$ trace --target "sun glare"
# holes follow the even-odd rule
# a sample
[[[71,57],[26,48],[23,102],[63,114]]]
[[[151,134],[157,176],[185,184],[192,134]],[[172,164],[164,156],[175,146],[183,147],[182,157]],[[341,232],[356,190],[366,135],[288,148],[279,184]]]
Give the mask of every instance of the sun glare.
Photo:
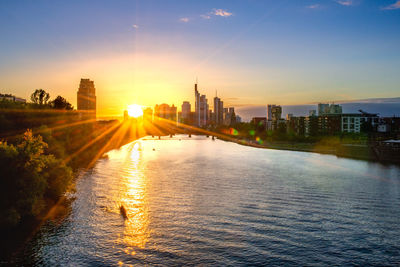
[[[129,105],[128,108],[128,115],[132,117],[137,118],[143,115],[142,107],[136,104],[132,104],[134,105]]]

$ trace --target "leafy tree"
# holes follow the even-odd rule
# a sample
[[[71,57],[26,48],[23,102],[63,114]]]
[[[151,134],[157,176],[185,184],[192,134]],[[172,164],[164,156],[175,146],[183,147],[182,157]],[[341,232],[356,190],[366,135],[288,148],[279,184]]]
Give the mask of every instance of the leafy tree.
[[[32,93],[31,98],[31,100],[32,102],[40,105],[46,105],[50,97],[49,93],[42,89],[37,89]]]
[[[38,215],[45,208],[47,198],[57,200],[66,190],[72,179],[72,171],[60,160],[51,155],[43,154],[48,145],[42,140],[41,136],[34,137],[29,129],[24,135],[17,145],[9,145],[4,142],[0,142],[0,168],[2,171],[0,178],[0,226],[12,226],[17,224],[25,218]]]
[[[52,101],[51,100],[51,104],[52,108],[59,109],[72,110],[73,108],[73,107],[66,99],[61,96],[57,96],[57,98]]]

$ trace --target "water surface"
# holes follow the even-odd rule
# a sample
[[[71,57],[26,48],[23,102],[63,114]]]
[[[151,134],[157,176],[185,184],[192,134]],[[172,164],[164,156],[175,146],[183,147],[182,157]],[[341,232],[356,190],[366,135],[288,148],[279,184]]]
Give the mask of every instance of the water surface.
[[[78,266],[143,265],[188,265],[192,264],[215,265],[352,265],[400,265],[400,168],[393,166],[312,153],[259,149],[199,136],[177,136],[160,140],[145,138],[108,153],[108,158],[101,158],[91,171],[82,171],[77,184],[77,190],[70,214],[59,223],[49,222],[44,224],[25,250],[22,263],[51,266],[61,265]],[[123,219],[118,208],[123,204],[128,214],[128,220]]]

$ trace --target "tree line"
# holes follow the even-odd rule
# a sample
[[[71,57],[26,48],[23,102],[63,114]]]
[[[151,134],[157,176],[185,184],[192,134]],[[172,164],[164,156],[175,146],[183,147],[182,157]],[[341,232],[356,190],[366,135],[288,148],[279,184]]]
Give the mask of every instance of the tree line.
[[[42,89],[36,89],[30,96],[31,103],[14,102],[4,99],[0,103],[0,108],[35,108],[50,109],[69,110],[73,110],[74,108],[71,103],[70,103],[63,97],[59,95],[54,99],[50,101],[50,94]]]

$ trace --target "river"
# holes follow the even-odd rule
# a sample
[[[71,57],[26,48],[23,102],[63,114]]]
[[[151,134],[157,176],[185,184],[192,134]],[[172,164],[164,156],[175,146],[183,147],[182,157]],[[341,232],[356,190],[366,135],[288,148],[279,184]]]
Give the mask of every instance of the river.
[[[400,265],[400,167],[312,153],[253,148],[202,136],[176,136],[161,139],[146,137],[109,152],[91,170],[81,170],[70,211],[62,221],[47,221],[26,246],[17,262],[27,265],[62,266],[175,265],[308,265]],[[126,208],[128,219],[124,220],[120,213],[120,204]]]

